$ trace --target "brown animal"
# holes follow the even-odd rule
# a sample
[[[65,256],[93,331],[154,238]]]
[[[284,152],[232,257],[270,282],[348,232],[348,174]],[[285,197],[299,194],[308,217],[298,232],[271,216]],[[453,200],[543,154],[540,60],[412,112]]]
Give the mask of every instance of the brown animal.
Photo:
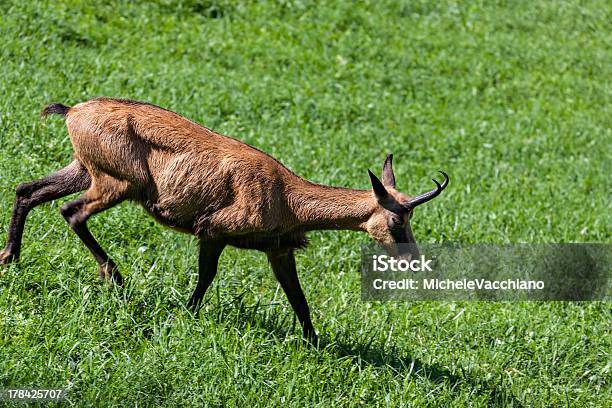
[[[18,186],[6,248],[0,252],[0,265],[19,258],[23,230],[27,214],[34,206],[87,189],[81,197],[62,206],[61,213],[98,262],[100,276],[122,284],[122,278],[114,263],[91,234],[86,224],[88,218],[125,200],[137,201],[162,224],[183,232],[194,234],[200,239],[199,276],[197,286],[189,302],[190,307],[197,308],[217,272],[218,258],[226,245],[265,252],[275,275],[285,292],[302,325],[304,336],[316,340],[308,306],[296,273],[294,250],[305,246],[307,230],[342,229],[366,231],[377,241],[388,246],[397,243],[415,243],[409,222],[414,208],[440,194],[448,183],[448,176],[433,190],[412,199],[396,190],[391,155],[385,160],[381,181],[368,170],[373,190],[360,190],[331,187],[312,183],[297,176],[272,157],[238,140],[222,135],[169,111],[147,103],[109,98],[98,98],[70,107],[52,103],[40,115],[64,114],[76,159],[66,167],[45,178]]]

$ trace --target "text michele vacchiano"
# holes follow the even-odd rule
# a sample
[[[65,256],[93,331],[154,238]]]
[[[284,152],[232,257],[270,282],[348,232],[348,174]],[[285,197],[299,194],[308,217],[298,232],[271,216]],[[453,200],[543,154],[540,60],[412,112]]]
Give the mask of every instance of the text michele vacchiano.
[[[398,279],[387,279],[378,276],[371,281],[372,287],[376,290],[460,290],[468,291],[473,290],[543,290],[545,286],[544,281],[536,280],[511,279],[495,280],[480,277],[457,279],[441,279],[437,277],[422,276]],[[372,255],[372,272],[433,272],[433,259],[428,259],[423,255],[413,260],[399,259],[386,255]]]

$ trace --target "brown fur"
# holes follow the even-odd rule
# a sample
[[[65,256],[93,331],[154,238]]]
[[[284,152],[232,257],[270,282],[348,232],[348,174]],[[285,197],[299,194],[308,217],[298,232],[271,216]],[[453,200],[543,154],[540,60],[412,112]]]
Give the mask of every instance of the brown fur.
[[[93,180],[93,187],[87,194],[108,205],[123,199],[138,201],[162,224],[209,239],[223,238],[239,241],[242,245],[251,238],[254,243],[261,241],[261,237],[281,239],[315,229],[365,229],[366,223],[378,206],[372,192],[328,187],[309,182],[297,176],[267,154],[235,139],[221,135],[169,111],[148,104],[103,98],[99,98],[75,106],[68,111],[66,123],[75,151],[75,158],[86,167]]]
[[[373,190],[357,190],[319,185],[300,178],[270,156],[240,141],[217,133],[168,110],[143,102],[106,98],[98,98],[70,107],[60,104],[49,105],[40,115],[63,114],[74,149],[75,161],[65,168],[43,179],[21,185],[17,188],[14,208],[6,247],[0,254],[0,265],[18,259],[26,216],[35,205],[87,189],[83,196],[62,206],[62,214],[99,263],[101,277],[111,277],[121,285],[122,279],[114,264],[89,231],[86,224],[88,218],[125,200],[137,201],[161,223],[177,230],[193,234],[200,238],[199,281],[189,304],[197,307],[216,274],[218,259],[225,245],[265,251],[273,270],[302,324],[305,336],[316,339],[308,307],[297,277],[293,250],[306,245],[306,231],[321,229],[343,229],[367,231],[374,239],[385,245],[414,242],[409,222],[412,215],[411,198],[396,190],[390,154],[384,164],[382,182],[370,172]],[[442,189],[419,196],[421,203],[440,193]]]

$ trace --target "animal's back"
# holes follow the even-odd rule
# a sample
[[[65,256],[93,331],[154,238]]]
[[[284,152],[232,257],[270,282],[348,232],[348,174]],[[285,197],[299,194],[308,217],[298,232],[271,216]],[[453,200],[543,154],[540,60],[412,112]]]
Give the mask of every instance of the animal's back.
[[[224,144],[234,145],[238,141],[218,134],[175,113],[154,105],[142,102],[128,100],[105,98],[96,98],[72,107],[67,116],[67,125],[72,136],[94,137],[111,139],[120,134],[128,134],[147,143],[148,147],[174,152],[194,149],[203,151],[217,147]]]

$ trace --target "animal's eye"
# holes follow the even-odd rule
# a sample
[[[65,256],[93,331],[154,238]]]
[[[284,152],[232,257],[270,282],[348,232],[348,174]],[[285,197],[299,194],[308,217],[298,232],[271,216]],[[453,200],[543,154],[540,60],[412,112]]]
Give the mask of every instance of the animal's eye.
[[[402,221],[401,217],[395,215],[390,218],[389,219],[388,224],[389,228],[393,229],[396,228],[400,227],[404,224]]]

